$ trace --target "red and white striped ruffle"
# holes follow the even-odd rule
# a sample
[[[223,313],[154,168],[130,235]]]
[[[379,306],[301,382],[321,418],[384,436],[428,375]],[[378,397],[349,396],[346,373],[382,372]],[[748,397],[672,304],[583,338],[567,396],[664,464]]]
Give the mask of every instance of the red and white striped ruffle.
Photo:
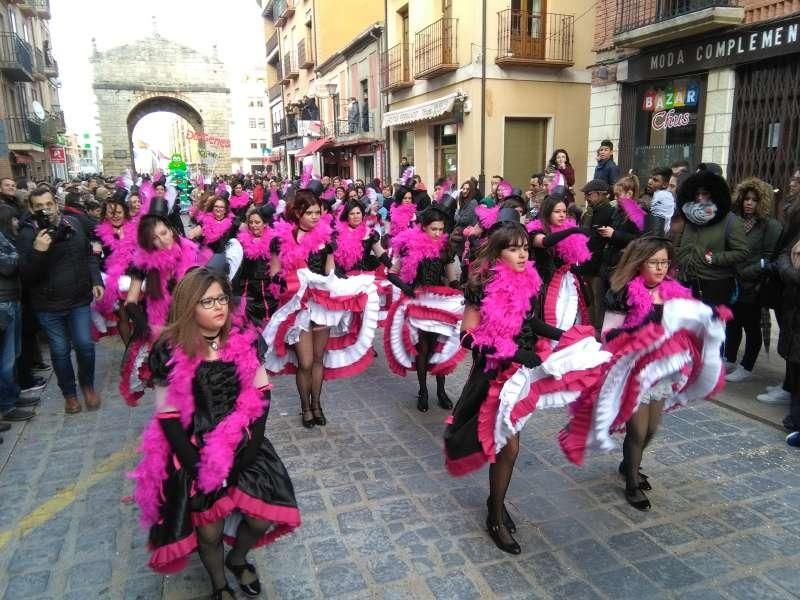
[[[297,271],[298,289],[271,317],[262,334],[268,346],[264,359],[264,367],[271,373],[279,375],[296,372],[297,359],[292,346],[298,342],[301,331],[310,331],[314,325],[331,327],[330,337],[324,359],[326,380],[356,375],[367,369],[373,358],[373,342],[378,323],[379,307],[379,298],[372,274],[357,275],[342,279],[332,273],[327,276],[318,275],[305,268]]]
[[[577,277],[570,269],[570,265],[565,264],[556,270],[547,287],[543,307],[543,316],[546,323],[563,330],[567,330],[576,325],[591,323],[587,305]]]
[[[664,401],[664,411],[686,405],[690,401],[712,397],[725,382],[720,349],[725,337],[725,323],[713,313],[711,308],[694,299],[673,299],[664,303],[661,323],[648,323],[632,331],[622,333],[602,346],[614,356],[603,370],[599,384],[582,395],[574,404],[569,425],[560,434],[561,447],[572,462],[582,464],[586,448],[597,448],[608,451],[617,448],[610,434],[621,429],[642,403],[649,401],[649,395],[656,390]]]
[[[438,333],[438,342],[434,352],[429,361],[429,369],[432,374],[445,375],[452,373],[464,355],[464,351],[460,344],[460,330],[464,309],[464,299],[461,292],[448,287],[424,286],[416,289],[415,298],[402,295],[391,305],[384,328],[384,345],[387,361],[392,371],[403,376],[410,370],[414,369],[414,361],[419,331]]]

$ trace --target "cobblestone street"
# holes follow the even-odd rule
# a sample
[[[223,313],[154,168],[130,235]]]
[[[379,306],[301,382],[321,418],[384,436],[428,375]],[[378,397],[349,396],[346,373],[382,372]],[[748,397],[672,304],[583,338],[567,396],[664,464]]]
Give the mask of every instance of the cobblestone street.
[[[440,435],[445,414],[435,406],[424,416],[415,410],[416,380],[389,375],[382,354],[363,377],[325,384],[327,427],[306,431],[299,425],[293,378],[276,378],[267,432],[293,477],[304,522],[296,533],[254,553],[267,598],[423,599],[522,598],[772,599],[797,597],[800,581],[796,550],[800,541],[800,453],[786,445],[781,431],[708,402],[664,417],[663,429],[642,464],[653,486],[651,513],[638,513],[624,502],[622,481],[615,472],[621,454],[590,456],[582,469],[566,463],[555,438],[565,419],[561,412],[536,414],[523,433],[521,454],[509,493],[508,508],[516,521],[523,554],[515,558],[496,549],[484,530],[487,472],[455,480],[444,472]],[[197,557],[183,574],[163,578],[148,571],[145,533],[140,530],[126,472],[134,465],[136,440],[151,412],[151,395],[136,410],[126,407],[116,392],[119,342],[106,340],[98,346],[98,385],[106,400],[100,412],[66,416],[54,380],[49,383],[36,419],[5,434],[0,480],[0,597],[15,600],[110,598],[173,599],[206,598],[210,585]],[[455,401],[468,364],[447,382]]]

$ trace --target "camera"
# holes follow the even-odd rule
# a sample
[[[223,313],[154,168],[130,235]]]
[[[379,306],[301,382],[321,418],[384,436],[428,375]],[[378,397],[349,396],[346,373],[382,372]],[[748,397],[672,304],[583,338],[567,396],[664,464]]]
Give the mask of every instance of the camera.
[[[55,230],[51,222],[49,215],[43,210],[38,210],[33,213],[33,217],[39,230],[45,230],[52,234]]]

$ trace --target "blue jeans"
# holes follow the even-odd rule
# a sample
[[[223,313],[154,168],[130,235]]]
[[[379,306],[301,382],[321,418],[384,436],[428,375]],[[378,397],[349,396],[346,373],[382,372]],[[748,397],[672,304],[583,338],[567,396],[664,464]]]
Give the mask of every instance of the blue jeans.
[[[82,388],[94,388],[95,354],[94,342],[91,337],[90,310],[89,304],[66,310],[53,312],[38,311],[37,317],[48,339],[52,364],[60,390],[65,397],[76,395],[76,383],[70,355],[72,346],[75,350],[78,369],[78,379]]]
[[[15,364],[21,350],[21,310],[19,301],[0,301],[0,415],[13,409],[19,397],[20,390],[15,379]]]

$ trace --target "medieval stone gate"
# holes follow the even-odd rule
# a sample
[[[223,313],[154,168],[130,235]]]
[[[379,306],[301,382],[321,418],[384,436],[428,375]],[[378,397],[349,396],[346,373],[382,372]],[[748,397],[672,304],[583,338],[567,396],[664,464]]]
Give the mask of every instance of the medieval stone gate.
[[[190,48],[176,44],[156,33],[133,44],[113,48],[103,52],[94,51],[91,60],[94,67],[94,91],[96,96],[103,147],[103,167],[106,174],[115,175],[130,167],[133,171],[133,158],[132,133],[139,120],[146,115],[158,111],[172,112],[186,119],[200,137],[216,138],[212,143],[198,142],[201,150],[208,148],[216,153],[216,164],[224,170],[230,163],[230,148],[220,141],[229,138],[230,110],[229,95],[224,64],[217,58],[204,55]]]

